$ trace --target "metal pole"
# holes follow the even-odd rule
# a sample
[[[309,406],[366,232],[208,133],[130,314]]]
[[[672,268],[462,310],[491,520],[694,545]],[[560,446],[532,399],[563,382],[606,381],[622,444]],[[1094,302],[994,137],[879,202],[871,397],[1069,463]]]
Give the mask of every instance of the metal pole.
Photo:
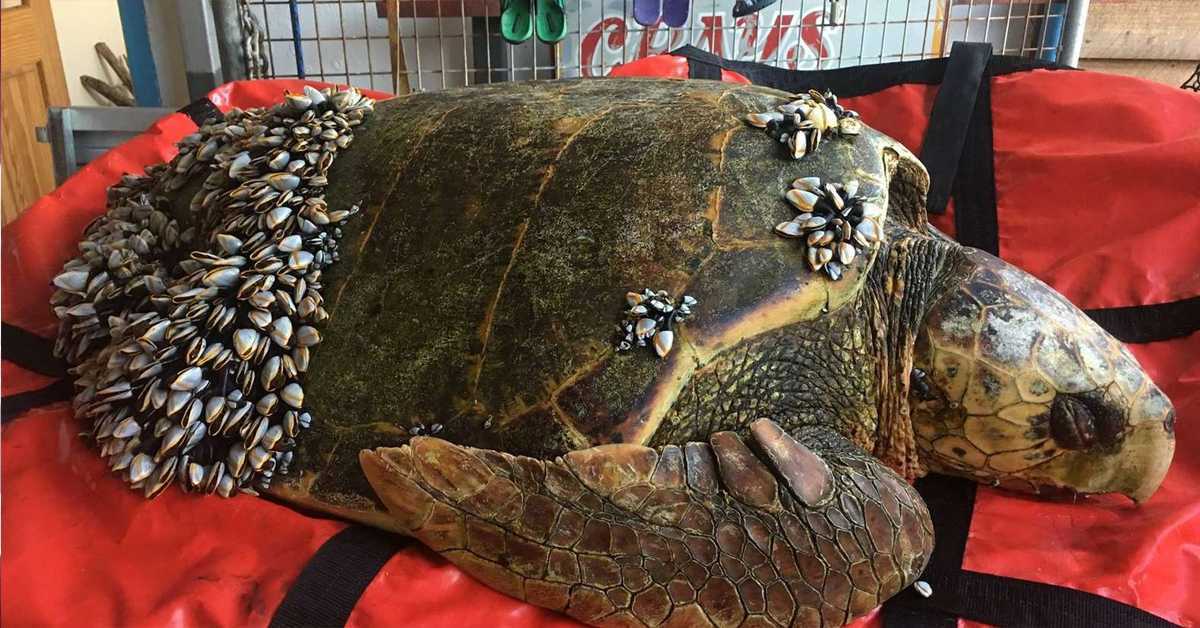
[[[237,0],[211,0],[217,41],[225,81],[241,80],[247,78],[246,61],[243,57],[243,37]]]
[[[128,62],[133,78],[133,89],[137,104],[144,107],[162,105],[162,95],[160,91],[157,70],[152,51],[152,46],[147,23],[146,8],[142,0],[119,0],[118,5],[123,34],[127,49]]]
[[[298,79],[305,79],[306,77],[301,36],[301,30],[299,8],[297,0],[289,0],[290,18],[294,50],[296,61]]]
[[[1073,67],[1078,65],[1087,18],[1090,0],[1070,0],[1062,34],[1061,50],[1058,60],[1062,64]]]
[[[191,99],[196,99],[205,95],[214,88],[224,82],[220,57],[216,48],[216,30],[208,3],[191,0],[176,0],[186,75],[189,94]]]

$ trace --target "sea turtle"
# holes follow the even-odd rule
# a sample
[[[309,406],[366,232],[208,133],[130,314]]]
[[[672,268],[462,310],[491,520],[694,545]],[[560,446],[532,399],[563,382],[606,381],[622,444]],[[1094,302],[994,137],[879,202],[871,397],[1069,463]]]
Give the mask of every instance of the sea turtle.
[[[1031,493],[1122,493],[1143,502],[1162,481],[1174,449],[1172,406],[1124,347],[1046,285],[995,257],[957,244],[926,223],[927,173],[910,151],[860,121],[826,93],[798,97],[759,87],[679,80],[568,80],[414,94],[371,105],[352,91],[307,90],[269,111],[230,113],[187,140],[172,163],[114,187],[109,215],[91,228],[81,256],[56,277],[61,352],[78,366],[78,411],[115,471],[151,496],[173,483],[197,492],[268,491],[285,500],[412,536],[497,590],[596,625],[841,625],[916,581],[935,542],[928,511],[908,481],[934,470]]]

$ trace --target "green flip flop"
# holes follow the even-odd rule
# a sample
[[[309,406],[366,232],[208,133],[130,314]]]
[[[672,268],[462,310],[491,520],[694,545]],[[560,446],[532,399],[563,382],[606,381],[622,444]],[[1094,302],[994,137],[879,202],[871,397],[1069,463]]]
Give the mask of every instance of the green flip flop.
[[[530,14],[531,6],[531,0],[502,0],[501,6],[500,25],[502,37],[511,44],[520,44],[530,39],[533,33],[533,21]]]
[[[538,39],[547,44],[557,43],[565,37],[567,26],[565,16],[565,9],[564,0],[536,0],[536,26]]]

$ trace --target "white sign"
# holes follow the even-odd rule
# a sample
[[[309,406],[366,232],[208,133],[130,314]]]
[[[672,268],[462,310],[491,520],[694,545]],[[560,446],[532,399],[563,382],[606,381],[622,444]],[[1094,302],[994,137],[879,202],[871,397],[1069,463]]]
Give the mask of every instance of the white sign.
[[[560,67],[564,76],[599,76],[607,74],[613,67],[689,44],[727,59],[757,62],[792,69],[813,69],[917,58],[935,48],[936,0],[895,0],[891,2],[847,1],[833,21],[827,3],[783,0],[752,15],[734,18],[731,12],[733,1],[694,0],[687,24],[671,29],[661,23],[646,27],[634,21],[626,0],[566,0],[570,32],[580,27],[580,38],[569,37],[562,43]]]

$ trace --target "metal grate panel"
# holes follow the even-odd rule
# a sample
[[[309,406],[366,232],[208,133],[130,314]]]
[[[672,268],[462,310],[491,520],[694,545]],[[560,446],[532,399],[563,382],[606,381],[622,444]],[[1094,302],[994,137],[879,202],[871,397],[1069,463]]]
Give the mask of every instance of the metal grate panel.
[[[1088,1],[1024,2],[1013,0],[780,0],[756,14],[736,19],[731,16],[732,0],[691,0],[688,21],[680,28],[640,25],[632,18],[632,0],[565,0],[568,31],[563,41],[550,45],[532,39],[516,46],[503,41],[499,31],[500,0],[242,0],[261,26],[269,61],[268,76],[305,77],[395,92],[437,89],[500,81],[605,75],[616,65],[689,44],[730,58],[798,69],[817,69],[938,57],[949,51],[952,41],[990,41],[997,52],[1074,63]]]

